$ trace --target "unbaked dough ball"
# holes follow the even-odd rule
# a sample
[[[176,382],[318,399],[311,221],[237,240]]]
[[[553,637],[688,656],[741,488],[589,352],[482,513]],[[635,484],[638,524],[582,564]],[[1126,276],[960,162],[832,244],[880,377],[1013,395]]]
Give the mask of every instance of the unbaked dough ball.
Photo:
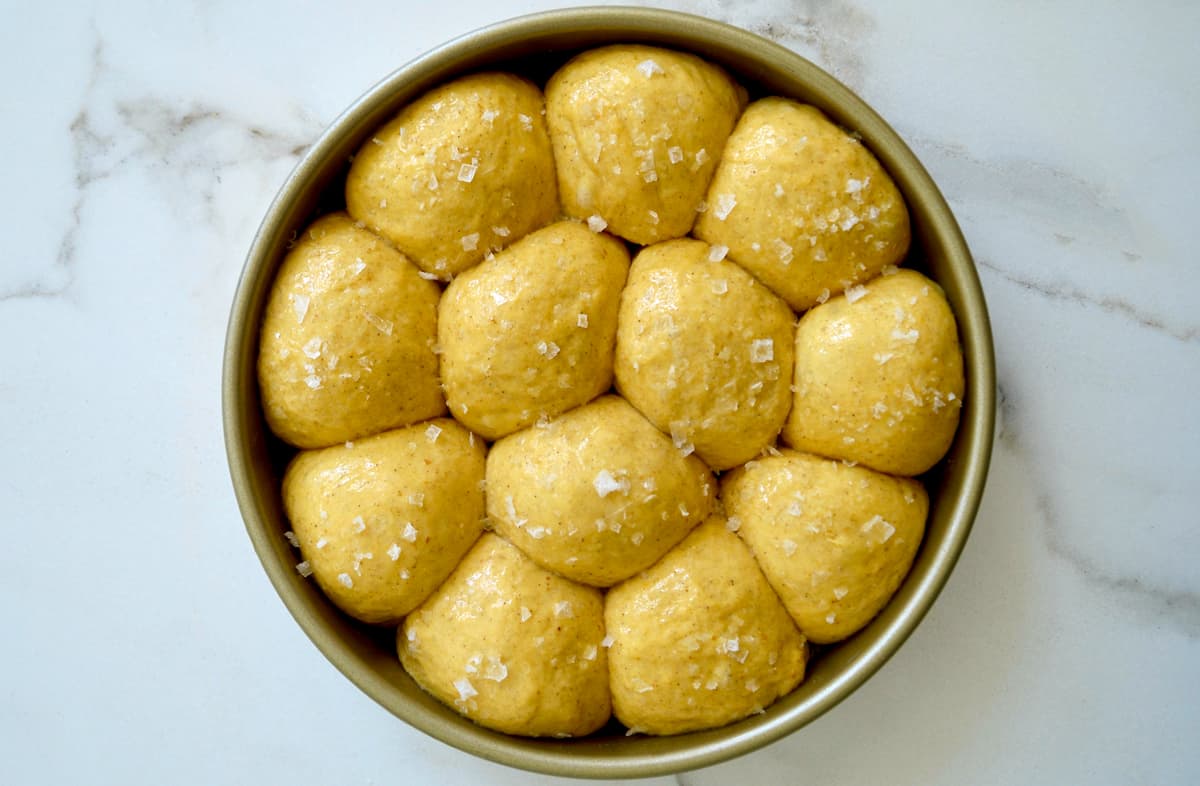
[[[416,268],[393,248],[340,213],[320,218],[303,232],[285,258],[272,286],[261,331],[258,375],[267,423],[280,438],[301,448],[325,447],[439,415],[446,411],[437,376],[437,358],[434,351],[438,286],[421,278]]]
[[[793,408],[782,433],[785,441],[797,449],[858,462],[887,473],[912,476],[925,472],[944,456],[952,442],[958,424],[964,388],[963,361],[954,317],[939,285],[914,271],[901,270],[854,288],[805,314],[797,328]]]
[[[775,439],[791,406],[794,315],[787,305],[734,263],[723,258],[724,251],[688,238],[645,247],[635,259],[621,303],[615,360],[617,389],[642,413],[686,450],[691,446],[712,469],[722,470],[747,461]]]
[[[595,233],[576,221],[563,221],[539,230],[454,280],[446,290],[439,307],[439,336],[442,378],[451,411],[462,423],[491,440],[583,404],[610,388],[612,380],[612,359],[620,294],[630,264],[625,246],[611,236]]]
[[[485,464],[483,443],[454,421],[441,418],[342,445],[298,454],[289,466],[283,482],[283,502],[304,559],[298,569],[313,576],[325,594],[346,613],[369,623],[396,622],[414,608],[445,579],[483,530],[484,511],[483,477]]]
[[[743,544],[726,527],[725,521],[717,515],[703,524],[649,570],[611,589],[605,601],[605,626],[613,642],[609,655],[613,707],[617,718],[628,727],[647,734],[664,735],[718,727],[763,710],[802,681],[807,657],[807,644]]]
[[[546,88],[547,118],[557,163],[558,180],[564,211],[571,216],[588,220],[636,243],[647,244],[688,234],[710,178],[745,100],[744,93],[721,68],[688,54],[646,46],[620,45],[591,50],[574,58],[553,75]]]
[[[532,83],[511,74],[487,73],[467,76],[433,89],[407,106],[363,145],[355,157],[345,184],[348,213],[391,241],[425,271],[446,279],[479,262],[490,249],[499,249],[553,220],[559,210],[553,156],[544,120],[542,94]]]
[[[527,736],[583,736],[601,727],[611,715],[602,601],[599,591],[573,583],[546,571],[501,538],[491,533],[483,535],[443,585],[417,610],[406,619],[397,636],[399,656],[406,670],[425,690],[479,724],[505,733]]]
[[[817,108],[773,96],[749,105],[731,136],[708,191],[708,209],[699,218],[694,229],[697,237],[729,248],[731,256],[800,312],[852,285],[875,276],[886,265],[900,263],[910,243],[909,219],[903,198],[886,172],[860,141],[832,123]]]
[[[907,574],[922,538],[928,507],[927,493],[918,481],[886,475],[863,467],[788,450],[735,470],[722,478],[722,501],[738,533],[751,548],[760,567],[803,633],[814,643],[831,643],[842,639],[861,629],[885,606]]]
[[[651,565],[710,513],[717,492],[709,469],[694,455],[686,455],[622,398],[606,395],[592,403],[496,442],[487,459],[487,512],[496,529],[541,565],[573,580],[600,587],[612,585]]]

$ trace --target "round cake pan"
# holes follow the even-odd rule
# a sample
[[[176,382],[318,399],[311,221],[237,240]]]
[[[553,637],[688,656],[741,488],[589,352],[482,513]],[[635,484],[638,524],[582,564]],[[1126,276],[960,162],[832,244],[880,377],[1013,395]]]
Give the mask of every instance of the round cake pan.
[[[928,611],[951,572],[966,541],[983,492],[991,451],[995,410],[995,369],[987,310],[971,255],[946,201],[920,162],[895,131],[855,94],[812,63],[789,50],[744,30],[683,13],[640,8],[598,7],[552,11],[514,19],[472,32],[434,49],[398,69],[359,98],[321,134],[288,177],[266,215],[249,252],[231,310],[225,350],[222,396],[225,438],[232,481],[250,539],[274,587],[303,630],[334,665],[370,697],[415,728],[467,752],[508,765],[551,774],[584,777],[647,777],[710,765],[760,748],[811,723],[863,684],[897,651]],[[259,329],[271,282],[292,239],[315,215],[342,208],[342,188],[350,157],[374,130],[426,89],[468,72],[494,68],[519,73],[542,85],[553,71],[578,51],[613,43],[641,43],[690,51],[725,67],[756,97],[780,94],[818,107],[839,124],[857,133],[889,172],[908,201],[914,242],[906,263],[939,281],[958,319],[965,364],[966,392],[959,431],[947,457],[923,479],[930,490],[931,508],[926,535],[909,576],[885,610],[854,637],[818,652],[802,685],[761,714],[720,729],[665,738],[626,736],[615,723],[597,735],[577,740],[523,739],[482,729],[425,694],[406,674],[396,658],[393,632],[362,625],[343,615],[295,570],[296,555],[282,535],[289,528],[281,506],[280,480],[291,450],[271,436],[261,410],[255,372]]]

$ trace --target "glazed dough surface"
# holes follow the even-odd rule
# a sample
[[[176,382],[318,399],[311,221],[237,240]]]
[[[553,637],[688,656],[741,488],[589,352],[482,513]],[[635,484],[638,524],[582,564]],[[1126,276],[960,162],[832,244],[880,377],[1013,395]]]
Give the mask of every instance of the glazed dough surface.
[[[727,246],[732,257],[800,312],[854,284],[875,277],[885,265],[900,263],[910,244],[909,218],[903,198],[883,167],[861,143],[828,120],[818,109],[785,98],[763,98],[748,107],[734,130],[707,193],[708,209],[696,220],[695,235],[711,244]]]
[[[696,240],[682,239],[647,247],[636,256],[621,302],[615,361],[617,386],[621,394],[680,445],[691,446],[712,469],[723,470],[752,458],[775,439],[792,404],[790,389],[794,347],[793,314],[786,304],[733,262],[721,258],[723,251]]]
[[[630,262],[624,245],[609,235],[595,233],[576,221],[562,221],[537,231],[455,279],[447,289],[439,305],[439,342],[441,349],[441,374],[452,415],[476,432],[493,440],[592,400],[611,386],[618,303]]]
[[[569,61],[552,77],[546,88],[547,119],[554,146],[563,209],[569,215],[583,220],[595,215],[607,223],[609,231],[636,243],[647,244],[688,234],[716,163],[745,101],[744,93],[723,70],[692,55],[646,46],[619,45],[588,51]]]
[[[483,480],[485,464],[483,444],[451,419],[441,418],[338,446],[298,454],[287,469],[283,485],[284,506],[304,558],[323,592],[347,614],[370,623],[397,623],[442,582],[482,532],[484,516]]]
[[[786,450],[781,456],[767,457],[722,477],[722,502],[766,576],[802,632],[814,643],[831,643],[847,637],[867,624],[888,602],[908,572],[923,535],[929,500],[923,487],[915,480],[892,477],[863,467]]]
[[[786,443],[800,450],[858,462],[890,474],[914,476],[929,470],[949,449],[958,425],[964,388],[963,361],[953,314],[938,284],[914,271],[901,270],[874,280],[807,312],[797,326],[793,408],[782,433]]]
[[[545,571],[497,535],[484,534],[446,582],[421,607],[406,619],[397,636],[398,653],[405,668],[424,689],[479,724],[510,734],[526,736],[584,736],[602,726],[611,714],[601,595],[597,590],[579,585]]]
[[[444,414],[446,409],[439,387],[434,346],[439,287],[421,278],[413,265],[393,248],[340,213],[318,219],[299,238],[282,263],[269,296],[261,332],[258,374],[266,417],[271,430],[287,442],[302,448],[324,447]]]
[[[649,570],[611,589],[605,601],[606,627],[614,642],[609,655],[614,711],[624,725],[648,734],[665,735],[721,726],[759,711],[792,690],[803,679],[808,650],[804,640],[743,544],[727,529],[724,519],[715,515]]]
[[[348,213],[394,243],[423,270],[445,279],[481,261],[489,250],[502,248],[552,221],[559,209],[553,156],[543,114],[544,100],[536,85],[511,74],[487,73],[467,76],[436,88],[412,102],[368,140],[355,156],[345,185]]]
[[[716,495],[715,482],[707,468],[695,455],[685,456],[626,401],[615,396],[606,396],[548,422],[502,439],[493,446],[487,461],[488,514],[497,531],[543,566],[576,581],[600,587],[609,586],[651,565],[711,512]]]

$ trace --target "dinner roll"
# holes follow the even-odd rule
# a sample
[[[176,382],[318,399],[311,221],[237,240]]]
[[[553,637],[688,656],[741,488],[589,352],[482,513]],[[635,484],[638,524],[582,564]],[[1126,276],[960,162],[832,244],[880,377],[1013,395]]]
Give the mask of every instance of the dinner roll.
[[[479,724],[505,733],[526,736],[583,736],[601,727],[611,715],[601,595],[597,590],[574,583],[542,569],[501,537],[485,533],[441,587],[405,621],[397,636],[398,653],[406,670],[425,690]]]
[[[324,447],[444,414],[446,406],[439,387],[434,349],[438,286],[423,279],[403,255],[341,213],[320,218],[302,233],[282,263],[269,295],[261,332],[258,372],[264,411],[271,430],[285,441],[302,448]]]
[[[717,515],[700,526],[649,570],[611,589],[605,601],[605,625],[613,643],[608,656],[615,716],[630,729],[653,735],[665,735],[718,727],[762,710],[803,680],[807,653],[806,643],[748,551]]]
[[[800,312],[853,284],[875,277],[884,266],[901,262],[910,244],[909,216],[902,196],[882,166],[857,138],[832,123],[815,107],[772,96],[749,105],[734,130],[708,190],[708,208],[697,220],[694,234],[712,244],[727,246],[730,256]]]
[[[452,281],[440,302],[438,331],[441,350],[441,373],[449,406],[454,416],[474,431],[492,440],[580,405],[608,390],[612,382],[612,361],[620,294],[630,264],[625,245],[608,235],[594,233],[576,221],[562,221],[535,232]]]
[[[599,587],[609,586],[651,565],[711,512],[716,493],[715,483],[707,467],[694,455],[687,456],[622,398],[606,395],[592,403],[496,442],[487,459],[487,512],[496,529],[539,564],[573,580]]]
[[[441,418],[342,445],[298,454],[288,467],[283,484],[283,504],[305,560],[298,569],[313,576],[324,593],[347,614],[370,623],[395,623],[425,599],[448,575],[482,531],[484,516],[483,481],[485,464],[483,443],[453,421]]]
[[[743,90],[720,68],[693,55],[641,45],[617,45],[591,50],[575,57],[555,73],[546,87],[547,120],[554,147],[563,210],[570,216],[587,220],[635,243],[647,244],[688,234],[710,178],[745,99]]]
[[[939,285],[915,271],[901,270],[854,288],[805,314],[797,327],[793,407],[782,433],[785,441],[797,449],[858,462],[887,473],[912,476],[928,471],[947,452],[957,428],[964,389],[963,361],[955,319]]]
[[[884,607],[909,571],[923,534],[928,507],[927,493],[917,480],[892,477],[861,466],[848,466],[842,462],[787,450],[782,455],[763,458],[722,477],[722,501],[741,538],[750,546],[761,569],[802,632],[813,642],[825,644],[841,640],[862,628]]]
[[[645,247],[636,257],[621,302],[615,361],[617,388],[639,411],[686,450],[691,447],[712,469],[723,470],[752,458],[775,439],[790,409],[793,353],[793,314],[786,304],[734,263],[723,258],[724,251],[688,238]]]
[[[544,100],[536,85],[512,74],[484,73],[467,76],[433,89],[413,101],[362,145],[355,157],[346,180],[346,201],[348,213],[391,241],[424,271],[445,279],[481,261],[489,250],[499,249],[553,220],[559,211],[553,155],[543,116]]]

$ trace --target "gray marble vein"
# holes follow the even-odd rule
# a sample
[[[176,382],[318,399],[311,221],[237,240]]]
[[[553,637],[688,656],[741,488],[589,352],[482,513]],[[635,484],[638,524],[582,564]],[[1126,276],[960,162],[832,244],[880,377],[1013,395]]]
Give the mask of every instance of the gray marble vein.
[[[1147,578],[1145,574],[1132,574],[1106,568],[1074,545],[1064,532],[1060,515],[1054,502],[1054,491],[1045,485],[1035,467],[1033,456],[1019,429],[1019,403],[1014,399],[1012,383],[1002,381],[998,386],[997,438],[999,445],[1019,462],[1034,501],[1034,508],[1041,517],[1042,536],[1050,553],[1070,566],[1087,586],[1110,597],[1123,609],[1142,619],[1158,619],[1192,639],[1200,639],[1200,593],[1158,585]]]
[[[800,0],[796,2],[781,3],[768,0],[690,0],[686,2],[656,3],[739,26],[790,48],[814,61],[853,89],[862,89],[867,71],[867,63],[863,53],[868,49],[865,45],[877,27],[873,16],[858,5],[842,0]]]
[[[6,281],[0,273],[0,302],[61,297],[70,291],[78,275],[80,235],[85,229],[89,205],[100,182],[140,171],[163,184],[167,197],[177,199],[184,210],[191,211],[201,204],[206,222],[215,224],[219,209],[214,195],[225,172],[244,167],[264,168],[276,160],[291,161],[301,156],[322,125],[301,106],[295,106],[290,117],[272,117],[270,123],[245,117],[202,100],[159,95],[141,88],[128,74],[115,72],[106,60],[104,39],[97,34],[93,47],[88,78],[78,109],[69,126],[73,176],[73,197],[56,256],[30,281]]]
[[[1107,313],[1117,315],[1130,320],[1140,326],[1188,343],[1200,343],[1200,325],[1179,325],[1168,322],[1164,317],[1150,313],[1137,305],[1126,300],[1110,296],[1101,296],[1089,293],[1069,283],[1052,283],[1038,281],[1018,275],[987,259],[976,257],[977,265],[1024,290],[1049,299],[1074,303],[1085,306],[1097,308]]]

